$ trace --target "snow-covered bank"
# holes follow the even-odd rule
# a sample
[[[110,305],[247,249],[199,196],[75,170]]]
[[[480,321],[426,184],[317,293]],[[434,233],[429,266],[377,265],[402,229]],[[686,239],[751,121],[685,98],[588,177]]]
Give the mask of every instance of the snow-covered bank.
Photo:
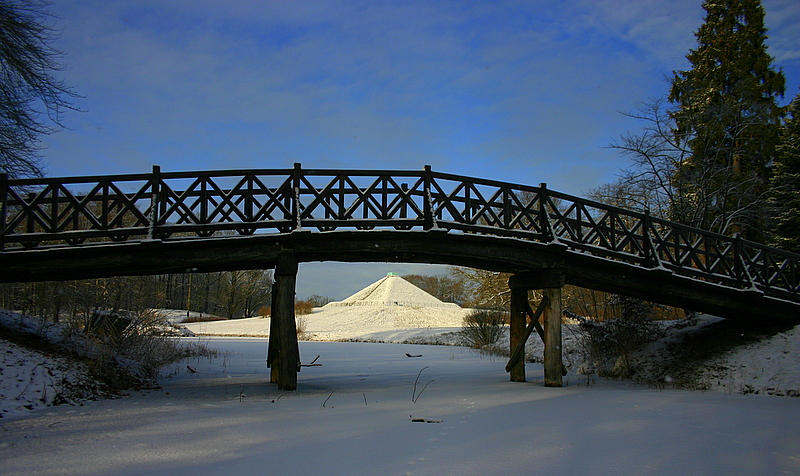
[[[200,322],[182,323],[181,325],[196,335],[208,335],[238,337],[268,337],[270,326],[270,318],[253,317],[251,318],[224,320],[205,322]]]
[[[3,333],[0,337],[0,418],[23,416],[32,410],[60,404],[79,404],[85,400],[95,398],[101,395],[100,384],[92,377],[86,364],[77,360],[64,357],[58,351],[57,347],[65,338],[61,329],[40,319],[33,319],[0,309],[0,329]],[[18,333],[26,345],[21,345],[8,340],[12,333]]]
[[[728,393],[753,394],[800,397],[800,325],[788,331],[781,332],[765,340],[744,346],[705,363],[701,371],[701,381],[706,382],[707,388]]]
[[[281,392],[268,382],[265,339],[210,338],[209,345],[231,352],[222,358],[196,360],[174,366],[173,377],[162,379],[163,390],[137,393],[122,400],[89,402],[83,407],[60,406],[16,420],[1,420],[0,474],[23,475],[344,474],[453,474],[464,475],[521,474],[553,475],[800,474],[800,436],[795,429],[800,400],[677,390],[659,390],[600,380],[587,387],[582,377],[570,375],[564,388],[543,388],[541,365],[528,364],[529,383],[509,383],[503,360],[458,347],[319,342],[300,342],[301,357],[308,362],[318,355],[322,366],[302,369],[297,392]]]
[[[15,418],[33,410],[60,404],[82,405],[85,400],[110,397],[131,387],[150,386],[158,375],[158,367],[188,355],[200,354],[207,351],[202,342],[195,340],[161,337],[165,333],[172,335],[186,335],[159,324],[154,329],[158,335],[151,335],[132,323],[136,330],[127,333],[112,345],[97,336],[91,337],[71,326],[52,323],[40,318],[33,318],[0,309],[0,418]]]
[[[32,410],[54,405],[67,404],[79,404],[88,399],[96,398],[101,395],[100,384],[93,379],[85,365],[75,361],[31,350],[0,338],[0,419],[24,415]]]

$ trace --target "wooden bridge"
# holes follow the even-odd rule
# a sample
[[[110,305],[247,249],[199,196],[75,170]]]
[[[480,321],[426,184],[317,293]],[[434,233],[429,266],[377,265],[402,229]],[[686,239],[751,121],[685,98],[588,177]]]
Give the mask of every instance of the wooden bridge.
[[[429,166],[419,171],[308,170],[296,163],[293,169],[239,170],[165,173],[155,166],[149,174],[31,179],[10,179],[0,174],[1,225],[0,242],[0,282],[46,281],[127,275],[275,268],[275,282],[268,362],[281,389],[295,389],[299,364],[293,310],[297,263],[315,261],[438,263],[510,272],[512,350],[524,341],[527,317],[534,314],[527,302],[527,290],[543,289],[547,304],[537,310],[545,315],[545,384],[561,386],[560,287],[570,284],[737,319],[800,321],[800,255],[733,237],[725,236],[550,190],[545,185],[527,186],[433,172]],[[525,380],[523,361],[509,363],[512,380]]]

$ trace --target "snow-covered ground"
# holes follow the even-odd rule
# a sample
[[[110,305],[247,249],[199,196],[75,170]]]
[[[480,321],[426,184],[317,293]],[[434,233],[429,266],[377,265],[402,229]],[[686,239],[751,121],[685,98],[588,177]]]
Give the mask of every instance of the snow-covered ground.
[[[726,393],[752,393],[785,396],[800,397],[800,325],[754,344],[746,345],[702,363],[691,370],[698,374],[696,387]],[[301,317],[306,330],[303,338],[307,340],[330,341],[352,341],[391,343],[427,343],[453,345],[461,345],[460,326],[449,316],[438,323],[449,325],[436,326],[437,321],[428,314],[425,320],[418,321],[425,327],[407,327],[404,321],[396,316],[401,312],[398,308],[374,308],[358,306],[351,308],[329,307],[317,308],[310,314]],[[251,318],[234,320],[183,324],[197,335],[234,336],[268,336],[270,319]],[[640,360],[652,359],[663,351],[663,346],[674,342],[686,334],[697,332],[719,320],[712,316],[701,316],[692,326],[672,326],[677,322],[665,322],[666,337],[639,356]],[[585,357],[580,334],[576,325],[565,325],[562,350],[565,365],[573,372],[581,372]],[[541,359],[544,345],[534,333],[528,342],[526,353],[529,359]],[[659,376],[664,386],[671,387],[673,379],[669,375]],[[507,329],[497,346],[508,349]],[[641,372],[639,378],[652,381],[652,376]],[[656,374],[663,369],[653,368],[650,373]]]
[[[719,391],[707,392],[675,389],[660,364],[650,365],[662,383],[651,387],[580,374],[584,355],[576,326],[565,326],[562,353],[570,370],[563,388],[543,388],[541,364],[527,363],[528,383],[511,383],[504,369],[506,359],[455,345],[459,340],[460,311],[428,301],[396,280],[384,279],[382,285],[354,300],[331,304],[303,317],[307,341],[300,342],[301,361],[322,364],[300,371],[297,392],[278,392],[264,363],[268,339],[203,336],[182,339],[188,343],[200,340],[219,351],[219,357],[188,360],[162,370],[161,390],[135,391],[122,399],[89,401],[63,390],[80,387],[85,374],[79,364],[0,339],[0,475],[196,474],[510,474],[749,474],[800,474],[800,398],[786,398],[800,395],[800,328],[795,328],[712,359],[696,369],[703,387]],[[186,324],[195,334],[261,336],[268,334],[270,319],[255,318]],[[635,358],[646,359],[719,321],[708,316],[678,325],[664,323],[665,337]],[[0,311],[0,321],[59,339],[58,327]],[[528,355],[541,356],[542,344],[535,335],[529,340]],[[167,312],[174,323],[186,311]],[[409,343],[446,343],[450,346],[414,345]]]
[[[93,382],[85,365],[57,356],[31,350],[0,338],[0,418],[23,415],[34,409],[55,405],[70,403],[78,404],[88,398],[95,398],[99,393],[99,384]]]
[[[785,396],[800,397],[800,325],[791,330],[779,333],[768,339],[743,347],[707,362],[703,366],[701,380],[707,383],[709,389],[730,393],[748,394],[752,393]]]
[[[281,392],[269,383],[264,361],[267,341],[263,339],[211,337],[208,345],[230,352],[223,357],[190,361],[174,366],[159,391],[135,392],[125,399],[92,401],[82,406],[58,406],[20,418],[1,420],[0,473],[6,475],[361,474],[476,475],[509,474],[563,475],[800,474],[800,435],[797,431],[800,403],[798,399],[677,390],[659,390],[600,379],[588,386],[585,377],[569,374],[564,388],[543,388],[541,366],[528,363],[529,383],[512,383],[504,371],[505,360],[458,347],[329,342],[300,342],[304,362],[319,356],[320,367],[302,368],[297,392]]]
[[[270,318],[252,317],[253,318],[224,320],[207,322],[200,322],[184,323],[180,325],[186,328],[196,335],[209,335],[239,337],[268,337],[270,325]]]

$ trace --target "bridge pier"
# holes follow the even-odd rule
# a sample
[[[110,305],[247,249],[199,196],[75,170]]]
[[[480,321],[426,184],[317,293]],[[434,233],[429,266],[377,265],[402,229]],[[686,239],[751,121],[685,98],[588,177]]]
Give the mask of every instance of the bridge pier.
[[[561,334],[562,314],[561,301],[562,289],[565,284],[565,277],[562,271],[555,269],[545,269],[532,272],[524,272],[513,275],[509,280],[509,287],[511,291],[510,346],[512,357],[506,369],[510,374],[511,381],[522,382],[526,381],[524,365],[524,344],[534,327],[545,343],[544,358],[544,384],[549,387],[559,387],[563,386],[562,338]],[[536,313],[532,312],[528,302],[527,294],[529,290],[541,290],[543,295],[542,303]],[[539,326],[538,321],[541,312],[544,322],[544,330]],[[515,350],[522,349],[521,358],[515,359]],[[531,323],[526,325],[526,316],[531,317]]]
[[[272,295],[271,316],[267,365],[271,370],[271,383],[277,383],[279,390],[297,390],[297,374],[300,369],[299,347],[298,343],[294,310],[295,298],[296,279],[298,268],[298,262],[293,252],[282,252],[278,256],[274,274],[274,283],[272,289]]]
[[[518,347],[526,334],[527,322],[528,291],[520,288],[511,288],[510,317],[509,321],[510,329],[510,351],[513,355],[514,350]],[[526,382],[526,376],[525,371],[524,352],[522,358],[513,363],[508,371],[510,374],[510,380],[516,382]]]

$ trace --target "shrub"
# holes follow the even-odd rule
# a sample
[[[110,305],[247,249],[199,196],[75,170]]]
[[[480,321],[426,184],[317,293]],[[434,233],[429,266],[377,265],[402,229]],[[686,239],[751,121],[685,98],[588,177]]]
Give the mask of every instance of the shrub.
[[[309,301],[305,300],[296,301],[295,306],[295,315],[303,315],[311,313],[314,307],[313,303]]]
[[[316,295],[312,295],[308,297],[307,301],[311,303],[315,307],[321,307],[333,301],[333,299],[329,297],[325,296]]]
[[[631,361],[631,355],[659,338],[663,332],[657,321],[651,318],[655,308],[653,304],[635,299],[619,296],[615,304],[620,308],[619,317],[602,322],[583,320],[580,324],[580,329],[583,333],[587,347],[587,351],[592,360],[602,368],[607,363],[613,363],[613,369],[600,372],[617,377],[629,377],[633,372]]]
[[[90,330],[90,335],[100,346],[95,347],[91,353],[92,361],[90,365],[98,378],[111,387],[122,388],[136,384],[135,379],[155,379],[160,368],[166,365],[194,355],[199,355],[209,351],[205,346],[187,346],[181,339],[170,337],[165,319],[155,311],[148,310],[130,315],[127,325],[123,327],[115,320],[113,325],[97,326]]]
[[[496,344],[502,335],[504,320],[504,315],[501,311],[487,310],[475,310],[469,314],[464,318],[461,333],[466,343],[471,347],[480,349]]]
[[[296,329],[296,333],[299,338],[303,339],[305,338],[306,324],[306,318],[300,315],[295,315]]]

